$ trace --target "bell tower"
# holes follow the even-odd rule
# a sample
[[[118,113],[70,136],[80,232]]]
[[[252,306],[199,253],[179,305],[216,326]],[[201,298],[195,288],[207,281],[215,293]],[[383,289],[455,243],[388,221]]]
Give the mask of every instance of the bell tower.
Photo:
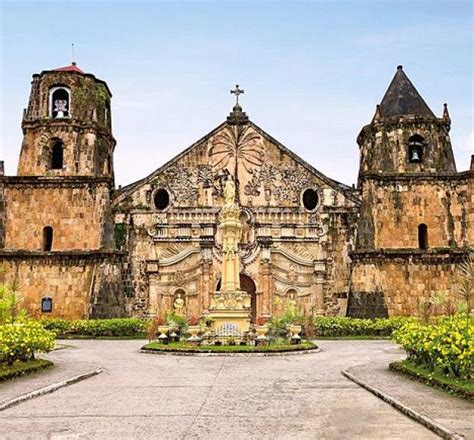
[[[22,127],[24,135],[18,169],[18,176],[66,176],[113,177],[113,154],[115,143],[111,130],[111,114],[110,109],[111,93],[106,83],[93,75],[85,73],[74,63],[69,66],[48,71],[33,75],[32,87],[28,107],[23,114]]]
[[[356,248],[351,256],[353,267],[348,315],[361,317],[407,314],[411,315],[419,312],[420,302],[433,293],[441,290],[450,291],[455,264],[463,258],[469,245],[469,227],[467,173],[457,173],[449,134],[451,122],[446,103],[441,117],[436,117],[416,89],[403,70],[402,66],[398,66],[394,77],[376,111],[371,123],[363,127],[357,139],[360,152],[360,163],[358,185],[361,197],[361,204],[357,230]]]
[[[445,221],[449,222],[449,210],[442,206],[442,200],[450,197],[444,193],[441,198],[432,196],[438,191],[434,181],[438,177],[456,174],[456,167],[449,134],[451,120],[445,103],[442,117],[436,117],[416,89],[401,67],[399,66],[370,124],[363,127],[357,139],[360,151],[360,163],[358,184],[363,200],[358,238],[359,247],[372,249],[385,248],[418,248],[420,240],[416,232],[422,224],[420,231],[427,230],[431,236],[431,245],[437,247],[450,246],[453,238],[448,232],[448,224],[443,224],[431,214],[437,210],[445,211],[446,215]]]
[[[22,122],[23,139],[20,155],[17,176],[11,178],[10,200],[5,233],[5,248],[47,252],[113,250],[113,221],[111,211],[111,194],[114,186],[113,155],[116,142],[112,135],[110,103],[112,96],[107,83],[82,70],[74,63],[69,66],[34,74],[28,106],[24,111]]]

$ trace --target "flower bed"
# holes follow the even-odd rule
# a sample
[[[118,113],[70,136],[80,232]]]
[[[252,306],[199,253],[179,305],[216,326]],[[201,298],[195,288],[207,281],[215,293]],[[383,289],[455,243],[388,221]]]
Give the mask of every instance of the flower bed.
[[[409,360],[403,360],[405,361],[394,362],[389,364],[390,371],[391,370],[431,386],[442,389],[448,392],[459,396],[471,401],[474,401],[474,381],[454,378],[446,376],[438,372],[433,372]]]
[[[5,324],[0,326],[0,363],[10,365],[19,360],[26,362],[34,358],[35,353],[40,352],[47,352],[53,350],[55,343],[55,337],[54,333],[44,329],[40,323],[35,321],[17,321],[17,322]]]
[[[393,333],[393,340],[401,345],[408,355],[408,359],[415,364],[423,367],[432,372],[440,373],[448,377],[466,380],[473,380],[474,356],[474,318],[463,315],[439,318],[431,324],[425,324],[418,322],[407,322]]]
[[[46,369],[51,368],[55,365],[53,363],[47,360],[43,359],[34,359],[26,362],[20,361],[15,361],[11,366],[7,365],[0,365],[0,382],[9,380],[13,379],[34,373]]]
[[[354,336],[382,336],[389,337],[391,333],[402,325],[407,322],[415,322],[416,318],[399,317],[387,318],[365,319],[342,317],[327,317],[319,316],[314,319],[315,332],[317,336],[329,336],[333,337]]]
[[[144,338],[146,334],[150,321],[138,318],[116,318],[114,319],[69,320],[57,319],[50,319],[41,321],[44,328],[53,331],[58,337],[65,338],[83,337],[94,338],[108,337],[127,338]]]
[[[318,347],[310,342],[303,342],[300,344],[293,345],[287,344],[273,344],[260,346],[248,345],[205,345],[195,346],[186,342],[178,342],[165,345],[157,342],[153,342],[143,346],[141,350],[153,352],[165,352],[188,353],[278,353],[302,351],[314,350]]]

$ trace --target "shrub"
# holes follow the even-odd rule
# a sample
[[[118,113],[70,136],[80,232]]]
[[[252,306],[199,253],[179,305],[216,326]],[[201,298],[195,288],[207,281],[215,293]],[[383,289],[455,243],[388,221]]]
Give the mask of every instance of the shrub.
[[[387,318],[363,319],[344,317],[329,317],[319,316],[314,318],[315,331],[317,336],[390,336],[394,330],[398,328],[406,322],[411,322],[416,321],[416,318],[399,317]]]
[[[44,328],[52,331],[58,336],[80,336],[103,337],[126,337],[145,336],[149,320],[137,318],[115,318],[113,319],[70,320],[72,321],[57,319],[50,319],[42,321]]]
[[[407,322],[394,332],[392,336],[394,341],[400,344],[407,353],[409,359],[433,372],[440,372],[447,376],[469,380],[473,378],[474,356],[474,318],[463,315],[439,318],[429,325],[418,322]]]
[[[54,348],[55,340],[55,334],[47,330],[37,321],[17,321],[17,322],[6,324],[0,326],[0,362],[12,365],[14,361],[18,360],[27,361],[34,358],[35,352],[46,352],[50,351]]]

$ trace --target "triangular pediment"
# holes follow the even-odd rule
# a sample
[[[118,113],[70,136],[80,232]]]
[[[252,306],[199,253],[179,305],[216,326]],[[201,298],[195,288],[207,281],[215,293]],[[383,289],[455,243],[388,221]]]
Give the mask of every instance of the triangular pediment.
[[[228,120],[220,125],[145,178],[118,190],[114,205],[121,205],[127,199],[127,204],[145,206],[149,201],[151,193],[161,187],[169,191],[175,208],[220,206],[223,184],[229,174],[239,182],[239,201],[243,206],[258,207],[284,207],[291,208],[299,206],[301,202],[301,191],[307,188],[317,188],[322,197],[330,192],[333,199],[338,199],[346,206],[358,204],[358,197],[353,189],[329,178],[306,162],[251,121],[243,123],[233,123]],[[148,196],[142,196],[146,192]]]

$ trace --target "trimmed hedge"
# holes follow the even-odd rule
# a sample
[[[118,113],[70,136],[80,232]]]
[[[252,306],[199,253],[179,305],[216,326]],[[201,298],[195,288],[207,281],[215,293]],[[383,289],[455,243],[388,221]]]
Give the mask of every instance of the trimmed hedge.
[[[365,319],[342,317],[327,317],[319,316],[314,319],[315,330],[317,336],[390,336],[392,332],[407,322],[415,322],[417,318],[399,317],[387,318]]]
[[[72,337],[76,336],[99,337],[145,337],[150,321],[138,318],[116,318],[112,319],[71,320],[71,321],[60,319],[51,319],[40,321],[45,329],[53,331],[57,337]]]
[[[468,317],[464,315],[458,315],[451,317],[445,317],[437,319],[432,324],[424,324],[420,322],[407,322],[393,333],[393,340],[401,345],[407,353],[409,360],[413,361],[416,365],[420,365],[433,372],[439,372],[446,376],[467,380],[473,380],[474,362],[474,317]]]

